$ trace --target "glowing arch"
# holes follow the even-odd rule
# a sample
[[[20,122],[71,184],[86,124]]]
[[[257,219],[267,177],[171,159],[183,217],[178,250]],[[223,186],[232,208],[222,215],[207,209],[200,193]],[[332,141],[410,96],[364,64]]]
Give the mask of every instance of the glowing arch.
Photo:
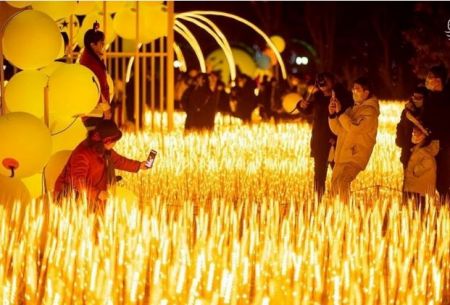
[[[179,13],[176,17],[193,23],[200,27],[209,33],[217,42],[224,52],[229,67],[230,73],[230,78],[232,82],[236,79],[236,67],[234,59],[231,48],[228,41],[223,33],[212,21],[207,18],[203,16],[194,14],[188,12],[186,13]]]
[[[174,30],[178,32],[180,35],[184,37],[191,46],[193,49],[198,59],[200,67],[200,69],[202,73],[206,73],[206,66],[204,56],[202,52],[199,44],[195,37],[184,24],[177,20],[174,21],[175,25]]]
[[[184,56],[180,47],[174,41],[174,46],[173,44],[175,55],[176,55],[176,59],[180,62],[180,71],[185,72],[186,72],[187,68],[186,62]]]
[[[204,15],[212,15],[225,17],[233,19],[242,23],[248,26],[258,33],[265,41],[269,47],[274,53],[280,66],[281,71],[283,79],[286,79],[287,77],[286,69],[283,61],[281,55],[273,43],[267,35],[258,27],[252,23],[245,19],[236,15],[228,13],[217,11],[190,11],[189,14]]]

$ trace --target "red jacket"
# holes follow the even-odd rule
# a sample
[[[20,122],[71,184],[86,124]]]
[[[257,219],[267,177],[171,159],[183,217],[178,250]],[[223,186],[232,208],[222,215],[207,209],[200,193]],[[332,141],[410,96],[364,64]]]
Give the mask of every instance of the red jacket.
[[[80,64],[85,66],[91,70],[95,74],[99,81],[100,85],[101,93],[108,103],[110,102],[109,86],[107,80],[107,74],[106,67],[102,63],[100,58],[96,55],[89,51],[85,48],[81,56],[80,60]],[[101,96],[99,101],[101,103]]]
[[[87,191],[88,199],[89,203],[98,199],[98,194],[102,191],[106,191],[108,186],[108,170],[105,156],[100,154],[88,145],[88,141],[86,140],[78,145],[72,153],[66,165],[56,181],[54,190],[56,198],[64,196],[66,192],[75,191],[79,193],[83,191]],[[110,158],[113,168],[131,172],[138,172],[141,162],[128,159],[111,150],[111,154]]]

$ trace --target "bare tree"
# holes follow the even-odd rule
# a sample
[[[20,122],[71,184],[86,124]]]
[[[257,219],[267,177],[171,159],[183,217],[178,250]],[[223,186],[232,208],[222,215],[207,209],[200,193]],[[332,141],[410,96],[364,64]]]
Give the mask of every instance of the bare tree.
[[[332,70],[334,61],[335,40],[336,24],[336,3],[331,3],[306,2],[304,11],[305,17],[305,21],[311,36],[313,44],[318,52],[319,58],[320,58],[319,67],[322,70]]]

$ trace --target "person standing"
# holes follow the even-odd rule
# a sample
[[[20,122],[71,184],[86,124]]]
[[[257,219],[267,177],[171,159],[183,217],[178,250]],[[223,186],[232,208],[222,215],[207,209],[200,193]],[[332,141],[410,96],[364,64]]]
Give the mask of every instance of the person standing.
[[[413,146],[411,149],[411,154],[404,173],[404,185],[403,183],[404,200],[409,199],[414,201],[417,208],[423,212],[425,208],[426,200],[426,196],[432,198],[435,196],[436,186],[436,162],[435,157],[439,150],[439,144],[437,140],[431,140],[428,132],[421,124],[418,120],[413,120],[413,128],[410,140]]]
[[[103,61],[105,42],[105,36],[103,32],[99,30],[99,23],[95,22],[92,29],[89,29],[84,36],[84,43],[85,47],[80,58],[80,64],[87,67],[94,73],[98,80],[100,85],[100,97],[96,108],[82,120],[87,128],[93,128],[97,123],[103,119],[112,119],[112,114],[110,102],[109,86],[107,80],[107,69],[105,64]]]
[[[338,195],[344,203],[348,203],[351,182],[355,179],[360,172],[366,168],[375,145],[378,126],[378,117],[380,113],[378,99],[374,96],[368,79],[364,77],[360,77],[354,82],[352,90],[354,105],[342,111],[341,103],[338,99],[334,99],[329,105],[329,118],[328,120],[331,131],[337,136],[337,141],[334,159],[335,165],[333,169],[331,185],[331,192],[334,196]]]
[[[185,132],[193,131],[210,130],[214,127],[209,123],[212,121],[211,116],[216,114],[210,110],[214,108],[213,96],[209,83],[208,73],[200,73],[196,78],[195,85],[187,89],[183,95],[182,102],[183,108],[186,113]]]
[[[405,108],[401,114],[400,120],[396,128],[396,145],[401,148],[400,160],[403,166],[403,169],[406,169],[413,145],[411,141],[411,134],[413,129],[414,123],[408,119],[407,115],[412,115],[415,119],[421,120],[423,114],[424,108],[424,101],[426,97],[427,93],[427,88],[419,86],[415,88],[410,100],[406,103]]]
[[[450,201],[450,119],[450,95],[449,88],[445,86],[448,72],[444,65],[439,65],[431,68],[426,78],[425,85],[429,93],[424,105],[423,122],[424,126],[430,129],[432,139],[439,140],[440,151],[436,157],[437,167],[437,176],[436,187],[439,193],[442,202],[446,201]]]
[[[343,112],[352,104],[351,95],[347,90],[335,82],[334,76],[330,73],[325,72],[317,75],[316,86],[320,89],[313,94],[310,100],[306,100],[302,99],[298,104],[298,108],[300,112],[306,115],[312,114],[313,118],[311,138],[310,142],[311,156],[314,160],[314,189],[320,201],[325,191],[325,183],[329,161],[330,151],[334,146],[336,142],[336,135],[332,132],[328,123],[328,108],[334,92],[335,97],[341,102]],[[334,166],[333,161],[330,166]]]

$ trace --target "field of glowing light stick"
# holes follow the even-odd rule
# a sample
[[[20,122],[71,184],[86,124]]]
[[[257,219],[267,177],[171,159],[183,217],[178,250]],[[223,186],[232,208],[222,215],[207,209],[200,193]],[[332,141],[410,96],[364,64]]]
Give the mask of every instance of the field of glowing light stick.
[[[321,204],[315,202],[312,190],[313,165],[309,153],[310,127],[304,123],[240,125],[236,123],[219,125],[212,135],[184,135],[181,129],[169,134],[156,133],[126,134],[117,147],[117,151],[142,160],[151,147],[159,151],[153,170],[134,175],[122,173],[124,179],[119,185],[137,195],[118,196],[110,200],[103,216],[95,216],[87,212],[86,204],[66,202],[60,207],[38,201],[28,205],[21,226],[17,209],[10,218],[0,206],[0,299],[6,304],[262,304],[444,304],[450,296],[450,213],[448,207],[438,209],[433,204],[421,218],[411,206],[401,206],[402,169],[399,160],[399,149],[394,145],[395,129],[403,104],[382,102],[377,144],[368,167],[352,185],[352,204],[344,205],[325,196]],[[218,118],[220,123],[230,118]],[[182,127],[183,116],[178,122]]]

